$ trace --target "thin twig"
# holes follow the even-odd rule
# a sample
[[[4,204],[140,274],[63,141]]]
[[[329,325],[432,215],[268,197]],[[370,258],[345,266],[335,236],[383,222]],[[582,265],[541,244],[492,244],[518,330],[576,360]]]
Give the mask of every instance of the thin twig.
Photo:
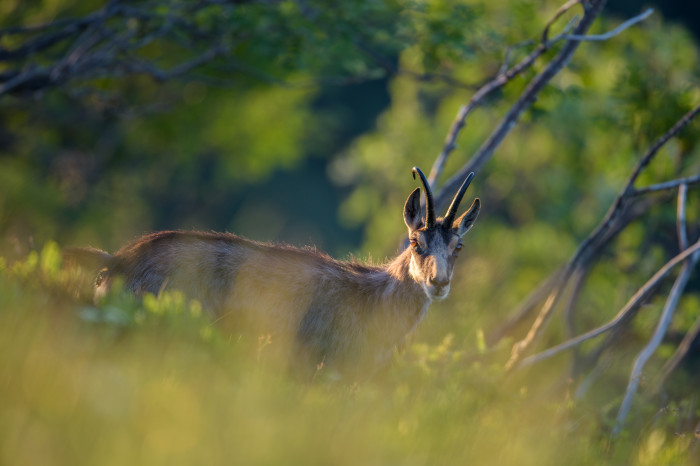
[[[669,360],[666,362],[661,370],[661,374],[656,384],[655,383],[654,393],[660,392],[666,381],[687,354],[695,340],[697,340],[700,335],[700,316],[699,316],[684,337],[676,350]]]
[[[641,378],[644,367],[659,346],[665,335],[684,289],[697,262],[700,257],[700,253],[694,252],[685,262],[681,271],[673,285],[654,333],[648,343],[639,354],[634,364],[629,380],[627,388],[612,431],[612,436],[617,436],[620,432],[628,415]]]
[[[117,77],[140,73],[149,75],[159,81],[183,75],[225,53],[228,49],[220,45],[225,42],[226,32],[215,28],[209,31],[199,29],[191,20],[195,13],[209,7],[219,6],[227,10],[233,7],[220,0],[204,0],[191,4],[185,3],[175,4],[164,13],[160,13],[158,2],[142,3],[137,6],[123,4],[117,0],[111,0],[106,6],[81,18],[60,20],[38,25],[0,30],[0,35],[35,34],[18,47],[10,50],[0,49],[0,61],[13,61],[20,64],[3,72],[0,81],[0,96],[23,91],[33,91],[54,86],[72,79],[92,79],[107,76]],[[142,57],[141,53],[146,46],[156,40],[168,40],[177,41],[184,37],[193,54],[168,69],[164,69],[157,60],[149,61]],[[40,60],[33,59],[34,54],[59,44],[63,47],[67,41],[73,41],[60,59],[45,56]],[[212,45],[203,52],[197,52],[195,45],[204,41]],[[52,61],[41,67],[32,63],[47,62],[46,58]],[[138,20],[137,26],[132,28],[128,22]]]
[[[632,195],[634,191],[633,186],[634,183],[641,172],[650,162],[662,146],[669,140],[677,134],[696,116],[700,113],[700,105],[698,105],[689,111],[666,133],[658,139],[636,166],[632,175],[628,181],[627,185],[624,191],[625,194]]]
[[[566,335],[567,339],[576,336],[575,311],[581,291],[584,286],[590,270],[590,260],[587,263],[577,267],[572,276],[569,295],[564,306],[563,311]],[[571,373],[574,374],[576,372],[580,355],[575,347],[573,362],[571,366]]]
[[[679,186],[677,197],[677,233],[679,246],[679,250],[685,250],[688,246],[688,241],[686,221],[686,215],[687,191],[688,187],[685,183]]]
[[[638,196],[650,193],[655,192],[673,189],[683,185],[692,185],[700,183],[700,174],[698,174],[693,176],[685,178],[673,180],[652,185],[636,189],[629,194],[632,196]]]
[[[143,73],[149,75],[157,81],[165,81],[184,74],[206,63],[219,56],[223,53],[224,48],[217,43],[207,50],[200,54],[167,70],[161,69],[146,61],[135,61],[130,64],[130,71]]]
[[[529,39],[513,45],[508,46],[504,54],[503,61],[496,75],[497,76],[503,75],[507,72],[510,67],[511,61],[511,55],[513,51],[518,48],[527,47],[533,45],[536,41]]]
[[[564,36],[564,39],[576,41],[603,41],[608,40],[622,32],[628,28],[648,18],[653,12],[653,8],[649,8],[639,15],[631,18],[622,23],[614,29],[606,33],[597,35],[581,35],[573,34]]]
[[[528,317],[531,313],[550,293],[556,282],[560,272],[558,269],[546,279],[541,282],[539,286],[526,297],[503,323],[486,337],[486,344],[490,347],[497,343],[514,328]]]
[[[473,90],[474,86],[459,80],[454,77],[447,74],[439,73],[418,72],[395,64],[391,58],[386,56],[375,49],[362,39],[356,39],[352,42],[355,46],[369,57],[390,75],[406,75],[420,82],[442,81],[452,87]]]
[[[97,20],[102,20],[107,16],[113,14],[116,10],[117,2],[111,1],[108,5],[81,18],[65,18],[39,24],[24,26],[17,26],[0,29],[0,37],[21,34],[35,34],[42,31],[56,29],[62,29],[66,31],[78,30],[88,25]]]
[[[612,367],[615,360],[612,355],[608,355],[604,358],[601,358],[587,375],[583,379],[574,392],[574,399],[581,400],[593,385],[606,371]]]
[[[577,4],[581,4],[581,0],[570,0],[564,4],[565,5],[560,6],[551,19],[547,23],[543,31],[541,38],[541,43],[546,44],[549,42],[549,30],[552,25],[557,20],[570,9]]]
[[[0,84],[0,96],[13,91],[18,88],[27,84],[27,83],[38,82],[42,83],[41,87],[48,85],[52,82],[50,74],[45,68],[36,66],[29,65],[21,72],[10,79]]]
[[[523,359],[518,366],[520,369],[542,361],[600,335],[618,326],[623,320],[636,306],[645,301],[662,279],[678,264],[700,249],[700,240],[670,260],[649,279],[617,314],[612,320],[605,324],[584,334],[564,342],[549,349]]]

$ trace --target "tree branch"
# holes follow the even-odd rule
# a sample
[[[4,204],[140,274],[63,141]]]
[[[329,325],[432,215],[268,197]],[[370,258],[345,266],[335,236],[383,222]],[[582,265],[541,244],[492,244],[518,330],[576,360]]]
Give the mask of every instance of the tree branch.
[[[700,318],[699,316],[684,337],[676,350],[669,360],[666,362],[661,370],[661,374],[654,388],[654,393],[658,393],[661,389],[670,375],[677,367],[689,351],[694,341],[697,340],[700,335]]]
[[[679,346],[673,355],[666,363],[662,369],[662,374],[655,385],[654,392],[658,393],[667,378],[687,352],[690,346],[700,332],[700,317],[688,333],[684,337]],[[687,184],[681,184],[678,191],[677,216],[677,234],[679,242],[679,248],[682,250],[686,248],[688,243],[685,213],[685,209],[687,194]],[[697,263],[697,257],[693,257]]]
[[[549,41],[549,31],[552,25],[564,14],[570,9],[574,6],[582,3],[581,0],[570,0],[564,4],[560,6],[553,16],[547,23],[543,31],[541,38],[541,43],[546,45]]]
[[[687,113],[670,129],[655,142],[637,164],[621,192],[611,206],[602,222],[596,228],[580,245],[572,258],[563,270],[559,283],[545,303],[527,335],[513,346],[511,357],[506,365],[506,369],[510,370],[514,368],[523,354],[540,334],[555,309],[558,302],[568,283],[573,271],[585,258],[589,254],[588,249],[602,239],[614,223],[624,212],[632,196],[634,183],[644,168],[648,165],[664,144],[674,136],[692,120],[700,111],[700,104]]]
[[[681,184],[679,188],[677,196],[677,232],[679,247],[679,251],[685,250],[688,246],[686,219],[687,190],[688,188],[686,184]]]
[[[687,185],[692,185],[700,183],[700,174],[698,174],[693,176],[664,182],[633,190],[630,194],[630,196],[638,196],[654,192],[674,189],[680,186]]]
[[[572,0],[559,9],[553,18],[548,21],[543,34],[543,39],[536,49],[526,56],[520,62],[509,69],[501,69],[496,77],[484,85],[475,93],[467,104],[461,107],[448,133],[441,152],[436,159],[431,169],[428,179],[433,187],[441,175],[450,153],[457,147],[456,140],[459,133],[465,125],[467,116],[489,95],[506,85],[510,81],[524,71],[532,67],[536,60],[548,50],[556,42],[562,39],[563,35],[556,36],[553,40],[547,40],[548,31],[551,25],[567,10],[572,6],[580,2],[580,0]],[[572,26],[572,22],[565,28],[566,32]],[[506,53],[506,64],[510,47]],[[565,5],[571,5],[562,11]]]
[[[563,309],[565,334],[567,338],[571,338],[576,335],[575,312],[579,297],[587,279],[590,269],[591,259],[584,264],[575,269],[572,276],[569,295]],[[580,355],[576,347],[574,353],[573,362],[571,366],[571,373],[574,374],[576,372]]]
[[[556,283],[560,272],[558,269],[546,279],[541,282],[539,286],[526,297],[511,314],[506,321],[488,335],[486,340],[487,346],[493,346],[519,324],[525,320],[531,313],[551,292]]]
[[[450,200],[450,196],[459,186],[469,172],[477,172],[490,157],[513,127],[523,112],[536,100],[536,96],[547,83],[568,63],[581,40],[569,40],[546,68],[532,80],[519,99],[511,108],[500,124],[472,157],[470,161],[446,182],[435,197],[436,209],[443,210]],[[449,153],[456,147],[455,141],[458,133],[464,126],[464,122],[467,116],[484,96],[505,85],[508,81],[507,75],[499,75],[491,82],[484,86],[483,95],[480,89],[467,106],[460,109],[447,137],[441,153],[434,163],[429,179],[432,185],[438,179]],[[573,37],[583,37],[601,11],[606,0],[592,0],[585,3],[584,16],[576,27]],[[540,46],[511,70],[514,75],[519,73],[531,66],[533,61],[548,49],[554,42],[567,39],[568,34],[561,34],[550,41],[541,42]],[[611,37],[632,25],[645,19],[653,12],[648,10],[643,13],[627,21],[608,33]],[[562,14],[578,2],[570,1],[561,7],[548,24],[547,28]],[[549,32],[543,33],[543,40]]]
[[[64,19],[38,25],[8,28],[0,31],[0,35],[31,36],[15,49],[0,49],[0,61],[9,64],[0,76],[0,97],[7,94],[49,88],[76,78],[87,79],[106,76],[119,77],[129,74],[146,74],[159,81],[181,76],[223,55],[229,49],[225,45],[230,32],[216,24],[201,29],[194,19],[199,12],[226,14],[236,5],[218,0],[206,0],[171,4],[164,11],[160,2],[133,4],[112,0],[104,7],[81,18]],[[145,48],[156,41],[183,45],[187,53],[176,61],[163,58],[153,59]],[[214,11],[210,8],[222,9]]]
[[[444,209],[449,201],[450,194],[456,191],[467,174],[471,172],[477,172],[492,155],[495,150],[514,126],[522,113],[536,100],[536,96],[549,81],[566,65],[578,47],[579,41],[569,41],[543,70],[530,83],[523,92],[520,97],[506,114],[498,126],[472,157],[470,161],[448,180],[435,197],[436,208],[440,210]],[[592,0],[589,7],[574,31],[578,34],[584,34],[590,27],[600,12],[606,0]],[[525,59],[521,64],[525,65]]]
[[[487,341],[488,345],[493,345],[512,330],[517,325],[530,315],[537,305],[541,304],[544,299],[553,291],[559,275],[563,272],[560,268],[542,282],[535,291],[530,294],[511,314],[505,323],[489,334]],[[623,215],[619,216],[611,228],[594,243],[590,252],[587,256],[589,260],[601,254],[602,250],[622,231],[631,223],[647,212],[650,207],[656,203],[656,200],[648,200],[642,203],[636,203],[625,209]],[[582,266],[590,269],[591,265],[587,259],[586,261],[582,261]]]
[[[611,321],[599,327],[584,334],[555,346],[547,350],[523,359],[517,367],[523,368],[542,361],[600,335],[618,326],[629,313],[641,303],[644,302],[659,283],[674,267],[696,252],[700,250],[700,240],[670,260],[645,283]]]
[[[669,326],[678,303],[692,272],[700,257],[700,252],[696,251],[687,258],[670,292],[655,331],[648,343],[639,354],[634,363],[625,394],[617,416],[615,424],[612,431],[612,436],[617,436],[621,431],[628,415],[642,375],[643,368],[659,346]],[[679,210],[681,206],[679,201]]]
[[[563,38],[567,40],[584,41],[603,41],[608,40],[622,32],[628,28],[648,18],[653,12],[653,8],[649,8],[639,15],[631,18],[624,22],[614,29],[606,33],[597,35],[578,35],[574,34],[570,35],[565,35]]]

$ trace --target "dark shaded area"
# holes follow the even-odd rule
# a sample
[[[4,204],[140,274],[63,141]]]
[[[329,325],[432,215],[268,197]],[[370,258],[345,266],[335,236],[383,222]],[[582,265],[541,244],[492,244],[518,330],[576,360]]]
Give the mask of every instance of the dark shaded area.
[[[280,240],[298,245],[313,244],[334,255],[344,255],[360,246],[363,239],[363,228],[350,228],[341,224],[337,215],[339,205],[354,187],[336,187],[327,175],[327,168],[332,156],[344,150],[358,136],[372,129],[378,117],[390,103],[388,88],[388,78],[351,85],[325,87],[312,104],[313,111],[334,116],[343,123],[330,136],[323,148],[326,153],[312,153],[293,170],[277,170],[265,182],[251,186],[242,194],[236,190],[219,196],[213,204],[207,205],[197,201],[186,210],[206,209],[202,214],[216,212],[218,215],[201,215],[202,223],[199,227],[223,231],[231,228],[231,219],[237,218],[243,209],[253,202],[259,205],[275,205],[282,214],[283,227],[277,236],[258,232],[255,239],[266,240]],[[172,228],[179,211],[183,207],[174,196],[163,200],[164,208],[156,223],[156,229]],[[261,212],[260,218],[276,214]],[[251,234],[250,230],[239,232]]]
[[[626,17],[633,16],[637,14],[647,6],[652,6],[656,11],[660,12],[665,19],[676,22],[681,24],[694,34],[696,40],[700,40],[700,2],[683,0],[664,0],[648,1],[641,3],[635,0],[610,0],[606,6],[606,13]]]

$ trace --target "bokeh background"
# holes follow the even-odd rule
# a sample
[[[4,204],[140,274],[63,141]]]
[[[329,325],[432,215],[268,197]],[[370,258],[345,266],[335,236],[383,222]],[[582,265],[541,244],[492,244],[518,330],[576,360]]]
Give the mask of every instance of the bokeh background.
[[[655,325],[666,294],[654,298],[607,360],[609,369],[586,398],[575,405],[567,393],[566,356],[530,378],[502,387],[501,372],[512,338],[476,364],[467,355],[485,352],[484,340],[538,284],[566,261],[603,216],[646,148],[700,100],[698,53],[700,10],[697,4],[680,0],[658,2],[610,1],[591,31],[602,33],[653,5],[653,17],[604,42],[582,43],[570,64],[552,80],[473,182],[468,196],[479,196],[484,204],[476,227],[468,234],[449,301],[434,305],[410,347],[386,378],[356,389],[320,386],[305,394],[294,383],[242,360],[229,336],[216,334],[181,297],[167,303],[118,301],[106,313],[67,300],[33,282],[56,268],[54,246],[92,246],[112,251],[146,232],[169,229],[230,231],[253,239],[315,246],[337,258],[360,257],[380,262],[398,252],[404,232],[402,205],[416,183],[409,172],[415,164],[428,172],[459,109],[501,67],[507,47],[538,37],[560,1],[402,1],[373,2],[239,2],[228,20],[237,37],[228,57],[162,83],[142,75],[78,79],[44,89],[0,97],[0,255],[3,259],[1,358],[5,408],[0,407],[4,464],[226,463],[233,457],[244,463],[424,464],[503,461],[507,464],[560,464],[561,457],[585,464],[602,461],[653,464],[693,461],[698,448],[687,425],[699,419],[695,401],[699,358],[692,354],[673,380],[666,403],[640,399],[631,433],[617,451],[604,436],[628,379],[629,362]],[[610,319],[644,281],[677,252],[674,203],[672,197],[660,199],[648,214],[624,230],[589,276],[577,315],[579,329],[591,328]],[[555,53],[557,48],[470,115],[438,186],[469,159],[531,79]],[[94,0],[4,0],[0,5],[0,28],[84,15],[103,5]],[[700,162],[697,121],[666,146],[638,182],[643,185],[697,173]],[[656,367],[700,315],[700,277],[692,278]],[[193,51],[157,41],[143,53],[153,60],[173,64]],[[691,188],[687,213],[691,239],[697,238],[700,196]],[[557,320],[539,346],[562,341],[563,324]],[[652,416],[658,408],[685,415],[682,429],[677,417]],[[14,36],[2,35],[0,47],[17,47]],[[531,49],[526,44],[511,51],[517,59]],[[576,11],[556,23],[559,32]]]
[[[411,185],[410,166],[431,167],[457,110],[498,67],[508,46],[535,37],[556,7],[555,2],[497,2],[493,4],[437,2],[425,5],[388,2],[376,11],[376,24],[368,23],[363,34],[404,34],[392,40],[373,36],[388,59],[416,72],[453,74],[466,89],[391,75],[348,47],[349,28],[363,22],[348,5],[346,24],[330,41],[338,50],[325,51],[322,39],[306,37],[290,23],[255,48],[241,46],[236,56],[264,75],[229,70],[226,85],[216,86],[202,77],[155,84],[146,77],[99,82],[97,93],[84,97],[79,83],[29,98],[4,98],[2,134],[2,233],[23,244],[53,239],[62,244],[93,244],[112,251],[133,237],[152,230],[191,228],[235,231],[251,237],[303,244],[312,243],[337,256],[362,249],[368,240],[367,223],[393,210],[395,219]],[[526,125],[512,137],[493,162],[511,165],[510,156],[533,174],[544,167],[564,176],[551,177],[543,170],[534,182],[543,183],[539,191],[522,185],[517,196],[535,211],[564,209],[589,193],[573,185],[589,182],[586,172],[612,178],[614,167],[602,171],[593,165],[612,157],[622,166],[625,151],[636,155],[690,103],[698,29],[697,6],[683,2],[654,2],[656,17],[612,41],[584,46],[569,71],[562,74],[526,118],[544,118],[533,132]],[[79,15],[101,7],[101,2],[27,1],[3,1],[3,25],[10,26]],[[449,169],[463,165],[525,83],[525,78],[500,99],[471,120]],[[598,30],[643,10],[639,2],[609,1]],[[501,180],[503,168],[488,166],[480,187],[511,195],[508,180]],[[248,21],[284,21],[283,11],[251,8]],[[605,130],[618,145],[614,150],[599,144],[591,132]],[[339,25],[319,22],[302,25],[321,36]],[[544,182],[553,178],[573,190],[566,196]],[[379,254],[392,253],[385,243],[368,246]],[[334,84],[334,76],[356,76],[345,83]],[[491,201],[491,219],[503,215]],[[402,222],[387,222],[387,227],[399,232]],[[589,168],[578,174],[574,160]],[[164,46],[151,53],[173,53]],[[584,158],[581,151],[595,152],[595,156]],[[562,140],[568,147],[553,146]]]

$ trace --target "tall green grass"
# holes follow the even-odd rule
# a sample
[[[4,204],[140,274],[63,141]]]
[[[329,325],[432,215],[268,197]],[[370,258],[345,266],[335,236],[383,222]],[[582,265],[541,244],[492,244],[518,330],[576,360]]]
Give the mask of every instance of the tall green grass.
[[[598,405],[571,402],[566,386],[557,385],[559,367],[507,379],[500,369],[508,348],[478,358],[479,344],[465,348],[459,327],[435,341],[421,340],[420,332],[402,355],[398,353],[390,369],[362,383],[328,378],[304,383],[267,361],[265,353],[274,342],[252,336],[227,335],[207,320],[199,305],[174,292],[141,300],[116,292],[99,308],[75,298],[74,273],[62,270],[56,245],[50,245],[16,265],[0,261],[0,463],[10,465],[211,465],[215,464],[392,465],[482,464],[487,465],[612,464],[692,464],[696,439],[673,435],[661,422],[632,428],[613,444],[608,437],[605,410]]]

